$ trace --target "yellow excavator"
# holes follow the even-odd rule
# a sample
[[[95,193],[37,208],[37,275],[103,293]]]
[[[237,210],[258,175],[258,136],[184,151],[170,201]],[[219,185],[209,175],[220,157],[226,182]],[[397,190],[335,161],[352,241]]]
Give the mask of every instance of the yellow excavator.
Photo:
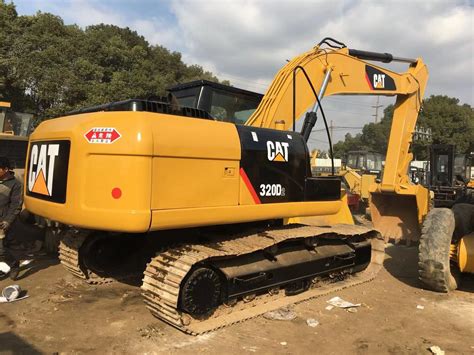
[[[460,154],[455,155],[455,145],[439,144],[430,146],[430,166],[428,180],[430,188],[434,193],[433,204],[435,208],[431,209],[423,224],[419,247],[419,277],[425,287],[438,292],[448,292],[457,289],[461,281],[461,274],[466,273],[474,274],[474,189],[469,184],[471,160],[469,155]]]
[[[385,173],[380,188],[373,194],[410,196],[415,204],[419,192],[398,176],[408,158],[408,150],[396,151],[406,146],[418,114],[428,75],[422,59],[397,58],[389,54],[350,49],[340,42],[325,37],[317,46],[287,63],[277,74],[258,106],[245,102],[245,95],[222,99],[227,94],[218,88],[208,88],[211,111],[179,105],[179,100],[129,100],[81,110],[75,114],[42,122],[30,137],[25,188],[25,204],[30,211],[62,224],[64,230],[60,250],[61,263],[75,275],[91,283],[101,283],[124,277],[143,267],[143,298],[153,315],[187,333],[200,334],[254,317],[264,312],[373,279],[381,266],[384,258],[384,240],[378,231],[354,225],[339,176],[312,177],[307,142],[320,111],[331,144],[327,122],[321,102],[324,96],[341,94],[397,96],[387,161],[395,167],[392,174]],[[367,61],[409,63],[407,72],[396,73]],[[201,102],[205,90],[194,90],[194,97],[181,98],[187,102]],[[302,132],[296,132],[296,121],[304,117]],[[290,224],[292,217],[301,217],[301,224]],[[246,113],[250,115],[244,124],[238,124]],[[374,203],[384,201],[379,195]]]

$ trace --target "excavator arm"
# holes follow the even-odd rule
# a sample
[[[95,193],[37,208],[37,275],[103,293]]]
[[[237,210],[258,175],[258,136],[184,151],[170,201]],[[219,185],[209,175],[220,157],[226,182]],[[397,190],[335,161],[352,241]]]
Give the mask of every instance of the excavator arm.
[[[324,96],[335,95],[372,95],[397,96],[397,106],[393,116],[403,116],[405,121],[415,123],[417,118],[428,76],[427,68],[421,59],[405,59],[412,62],[406,73],[397,73],[367,62],[351,54],[359,55],[362,51],[352,50],[345,47],[338,49],[322,49],[318,46],[313,49],[295,58],[282,68],[277,74],[257,109],[245,124],[265,128],[277,128],[277,122],[284,122],[284,129],[291,129],[294,116],[297,121],[312,107],[317,107],[317,100],[310,86],[319,91],[320,101]],[[322,85],[327,79],[327,87]]]
[[[387,53],[376,53],[350,49],[338,42],[340,48],[321,48],[322,43],[327,43],[324,39],[320,44],[309,51],[293,59],[278,72],[258,108],[245,124],[250,126],[288,130],[295,129],[295,122],[309,112],[317,112],[324,97],[331,95],[373,95],[396,96],[396,100],[390,134],[385,166],[381,183],[371,186],[371,209],[375,227],[381,231],[385,238],[417,240],[419,236],[419,225],[428,211],[429,199],[428,190],[418,185],[411,185],[407,172],[412,156],[409,150],[428,78],[428,70],[422,59],[397,58]],[[410,63],[408,69],[405,73],[398,73],[367,62],[368,60],[388,63],[394,61]],[[303,134],[307,140],[315,121],[315,117],[312,122],[303,126]],[[324,111],[320,110],[324,118]]]

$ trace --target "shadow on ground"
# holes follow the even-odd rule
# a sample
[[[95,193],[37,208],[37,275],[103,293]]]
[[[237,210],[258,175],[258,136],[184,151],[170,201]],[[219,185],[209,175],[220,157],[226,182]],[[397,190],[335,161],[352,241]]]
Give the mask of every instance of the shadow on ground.
[[[388,244],[385,250],[386,254],[390,257],[385,260],[384,265],[385,269],[396,279],[412,287],[418,288],[422,288],[422,285],[418,278],[418,246],[411,246]]]
[[[422,283],[418,278],[418,245],[411,246],[388,244],[385,250],[386,254],[390,257],[385,260],[384,265],[385,268],[393,277],[409,286],[417,288],[424,288]],[[474,274],[461,274],[459,290],[467,292],[474,292]]]
[[[467,274],[462,274],[461,279],[460,286],[459,284],[458,290],[468,292],[470,292],[474,294],[474,274],[469,274],[465,273]]]
[[[22,338],[11,332],[6,332],[4,333],[0,333],[0,353],[5,354],[40,354],[42,353]]]

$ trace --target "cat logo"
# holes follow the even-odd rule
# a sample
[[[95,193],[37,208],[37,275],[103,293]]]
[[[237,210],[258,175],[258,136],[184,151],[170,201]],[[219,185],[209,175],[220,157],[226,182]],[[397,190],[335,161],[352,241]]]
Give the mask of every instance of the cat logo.
[[[267,157],[269,161],[276,162],[288,162],[288,151],[289,143],[285,142],[279,142],[267,141]]]
[[[374,67],[366,65],[365,69],[366,69],[365,77],[370,90],[396,90],[395,80],[389,75]]]
[[[55,167],[55,163],[56,159],[59,154],[59,144],[33,144],[31,150],[30,155],[28,177],[28,191],[38,194],[48,196],[53,196],[53,182]]]
[[[385,82],[385,74],[374,74],[373,77],[373,87],[376,89],[384,89],[385,87],[384,80]]]

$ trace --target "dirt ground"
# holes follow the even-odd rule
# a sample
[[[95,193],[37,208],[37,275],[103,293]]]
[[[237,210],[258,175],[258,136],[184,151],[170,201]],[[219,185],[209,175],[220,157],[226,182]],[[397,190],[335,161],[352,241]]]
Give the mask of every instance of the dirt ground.
[[[463,289],[446,295],[420,289],[416,273],[416,247],[388,246],[384,267],[378,278],[370,283],[348,289],[333,295],[362,305],[355,314],[341,309],[326,310],[328,296],[307,301],[292,307],[297,317],[290,321],[269,320],[260,317],[208,334],[197,337],[186,335],[152,317],[144,306],[140,295],[139,280],[127,284],[119,283],[100,286],[88,286],[69,274],[54,260],[42,260],[20,274],[22,278],[15,282],[28,292],[30,298],[9,304],[0,304],[0,354],[23,353],[179,353],[187,354],[204,353],[280,353],[303,354],[311,353],[330,354],[428,354],[430,346],[437,345],[448,354],[474,354],[474,278],[465,276]],[[320,324],[314,328],[307,326],[307,318],[315,318]],[[8,279],[0,281],[0,289],[12,283]]]

